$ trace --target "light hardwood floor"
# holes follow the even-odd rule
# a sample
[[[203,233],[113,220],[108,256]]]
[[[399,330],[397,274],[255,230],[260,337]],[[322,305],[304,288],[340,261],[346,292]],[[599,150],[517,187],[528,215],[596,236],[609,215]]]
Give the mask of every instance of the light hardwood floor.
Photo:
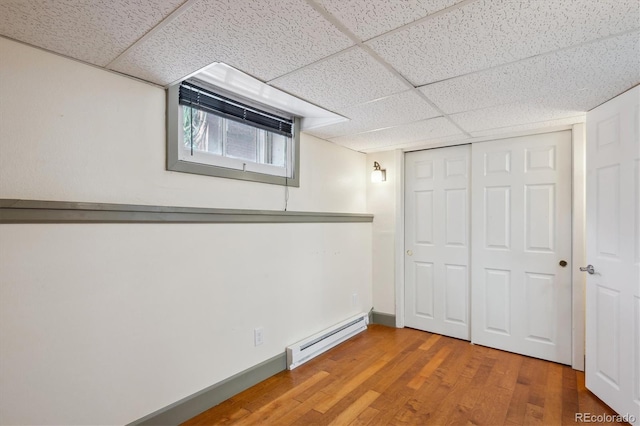
[[[575,413],[616,414],[584,387],[584,374],[562,365],[475,345],[468,342],[420,331],[372,325],[368,330],[293,371],[281,372],[183,424],[191,426],[232,424],[247,425],[437,425],[443,424],[508,425],[539,424],[548,425],[575,424]]]

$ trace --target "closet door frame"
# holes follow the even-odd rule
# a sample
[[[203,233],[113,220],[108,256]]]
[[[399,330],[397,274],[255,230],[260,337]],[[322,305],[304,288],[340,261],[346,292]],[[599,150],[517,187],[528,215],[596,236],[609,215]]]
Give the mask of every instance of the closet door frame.
[[[515,133],[492,137],[478,138],[470,142],[478,142],[544,133],[555,131],[572,130],[572,248],[572,265],[583,265],[586,260],[584,232],[585,226],[585,200],[584,196],[585,186],[585,123],[578,123],[571,126],[558,127],[551,130],[545,130]],[[405,153],[412,150],[395,149],[395,169],[398,173],[395,186],[396,202],[395,255],[395,316],[397,328],[404,328],[405,302],[405,295],[404,291],[405,279],[404,273],[405,263],[404,219],[405,209],[404,191],[405,169],[404,165]],[[585,304],[585,294],[584,290],[585,280],[584,274],[573,274],[572,281],[572,368],[584,372]]]

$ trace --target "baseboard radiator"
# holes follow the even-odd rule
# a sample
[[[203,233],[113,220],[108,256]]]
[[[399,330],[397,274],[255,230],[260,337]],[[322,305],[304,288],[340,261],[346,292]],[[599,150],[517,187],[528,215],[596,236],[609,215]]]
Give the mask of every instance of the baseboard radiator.
[[[287,347],[286,351],[287,359],[287,368],[291,370],[334,347],[355,335],[367,329],[367,325],[369,321],[368,314],[363,313],[348,319],[333,326],[295,344]]]

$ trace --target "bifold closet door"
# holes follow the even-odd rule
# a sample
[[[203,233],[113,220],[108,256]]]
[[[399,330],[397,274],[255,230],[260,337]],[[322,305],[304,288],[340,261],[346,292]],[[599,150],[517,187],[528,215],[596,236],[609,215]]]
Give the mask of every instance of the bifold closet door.
[[[470,336],[469,319],[470,315],[469,300],[469,264],[470,246],[469,213],[470,145],[466,145],[406,153],[405,161],[405,326],[467,340]]]
[[[565,131],[472,144],[472,153],[472,317],[472,342],[483,345],[565,364],[571,363],[571,251],[571,131]]]

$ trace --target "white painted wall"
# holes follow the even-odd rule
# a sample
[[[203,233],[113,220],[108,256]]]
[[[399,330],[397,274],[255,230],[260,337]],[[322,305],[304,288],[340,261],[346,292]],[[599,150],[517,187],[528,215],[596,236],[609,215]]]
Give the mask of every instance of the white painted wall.
[[[60,224],[0,225],[0,424],[118,424],[130,422],[283,352],[285,346],[372,306],[371,273],[371,224]],[[284,204],[284,187],[165,171],[164,90],[6,40],[0,41],[0,198],[10,198],[281,210]],[[289,210],[365,212],[367,157],[304,134],[301,143],[301,188],[291,188]],[[265,345],[253,347],[253,328],[265,327]],[[360,301],[353,307],[351,293],[358,292]]]
[[[0,89],[0,114],[3,124],[0,128],[0,194],[6,198],[13,198],[203,207],[266,209],[281,210],[284,206],[285,187],[166,171],[165,110],[165,90],[95,68],[0,38]],[[364,212],[366,205],[365,156],[303,133],[301,140],[301,188],[290,188],[289,210]]]
[[[398,176],[396,165],[396,155],[402,155],[395,151],[386,151],[368,154],[366,160],[368,169],[367,192],[367,212],[374,214],[372,242],[373,258],[373,307],[376,312],[395,314],[395,248],[396,226],[396,188]],[[370,174],[373,169],[374,161],[377,161],[386,172],[387,181],[379,183],[371,183]]]

